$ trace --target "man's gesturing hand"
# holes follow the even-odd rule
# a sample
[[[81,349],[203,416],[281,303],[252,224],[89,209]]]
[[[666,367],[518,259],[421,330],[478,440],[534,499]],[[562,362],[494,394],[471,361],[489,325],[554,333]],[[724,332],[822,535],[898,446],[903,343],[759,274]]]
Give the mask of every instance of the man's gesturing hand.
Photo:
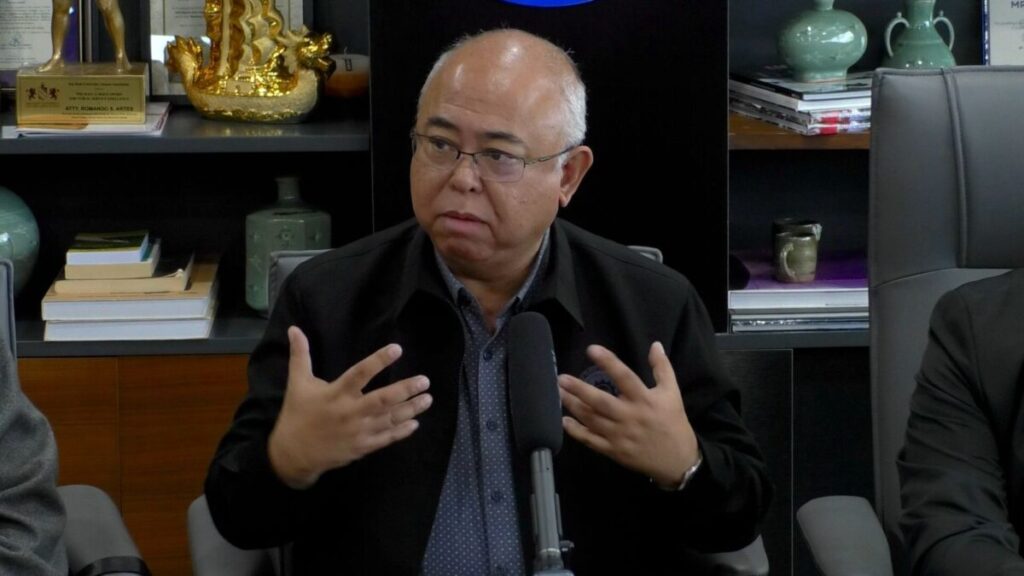
[[[403,350],[396,344],[390,344],[378,350],[350,368],[334,381],[329,383],[313,375],[308,340],[299,328],[293,326],[288,329],[290,352],[287,388],[282,408],[268,441],[268,454],[273,470],[289,486],[300,489],[309,487],[326,471],[343,466],[411,435],[419,427],[415,418],[431,405],[432,397],[424,392],[429,386],[428,378],[421,375],[405,379],[365,394],[363,390],[370,380],[400,357]]]
[[[679,485],[686,470],[696,462],[698,453],[697,440],[686,414],[674,371],[662,345],[656,341],[651,347],[648,359],[653,370],[656,385],[648,390],[640,378],[608,349],[595,345],[589,347],[587,353],[597,366],[608,374],[620,392],[618,398],[573,376],[563,374],[559,376],[560,393],[563,404],[572,415],[563,418],[564,428],[571,436],[592,449],[609,457],[622,465],[646,475],[665,487]]]

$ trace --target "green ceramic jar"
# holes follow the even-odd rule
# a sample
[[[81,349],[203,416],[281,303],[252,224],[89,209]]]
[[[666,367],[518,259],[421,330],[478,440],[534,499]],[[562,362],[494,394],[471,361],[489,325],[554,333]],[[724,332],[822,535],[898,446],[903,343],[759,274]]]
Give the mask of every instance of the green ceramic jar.
[[[330,247],[331,231],[331,218],[329,214],[304,203],[300,197],[298,179],[294,177],[277,178],[278,190],[278,200],[274,204],[249,214],[246,219],[246,301],[249,306],[265,315],[268,309],[268,279],[269,257],[271,252],[282,250],[325,249]]]
[[[845,78],[847,70],[861,58],[867,47],[867,32],[862,22],[850,12],[833,9],[833,0],[814,0],[814,8],[800,13],[784,25],[778,36],[778,49],[781,60],[791,68],[795,80],[803,82],[838,80]]]
[[[940,11],[938,17],[933,17],[935,0],[906,0],[906,18],[901,11],[888,25],[885,32],[885,43],[887,56],[882,63],[882,67],[897,68],[945,68],[955,66],[955,59],[951,52],[955,38],[952,24]],[[948,46],[936,30],[936,24],[946,24],[949,40]],[[890,37],[898,25],[906,27],[892,43]]]
[[[31,275],[39,253],[40,237],[37,221],[29,208],[22,199],[6,188],[0,186],[0,257],[12,261],[14,270],[14,287],[16,295],[24,287]]]

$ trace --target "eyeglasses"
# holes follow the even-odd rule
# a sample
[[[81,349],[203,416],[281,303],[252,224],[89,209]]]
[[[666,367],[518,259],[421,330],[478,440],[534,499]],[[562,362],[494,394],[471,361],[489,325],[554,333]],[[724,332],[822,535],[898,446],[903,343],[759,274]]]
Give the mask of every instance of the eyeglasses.
[[[469,156],[476,167],[480,178],[489,181],[507,183],[519,181],[523,176],[526,166],[548,161],[558,157],[575,147],[571,146],[555,154],[533,158],[520,157],[495,149],[487,149],[472,153],[458,149],[454,144],[442,138],[411,132],[413,155],[418,151],[422,151],[422,157],[435,167],[439,169],[449,170],[455,167],[462,156]]]

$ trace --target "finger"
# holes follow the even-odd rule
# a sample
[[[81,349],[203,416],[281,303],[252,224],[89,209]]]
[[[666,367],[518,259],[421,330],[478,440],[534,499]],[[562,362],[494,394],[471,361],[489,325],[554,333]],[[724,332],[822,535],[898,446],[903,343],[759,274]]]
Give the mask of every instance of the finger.
[[[559,389],[560,396],[562,403],[574,418],[580,422],[585,426],[596,430],[605,435],[613,433],[618,423],[596,412],[581,399],[565,389]]]
[[[391,343],[379,349],[345,371],[338,379],[341,388],[345,391],[362,390],[378,374],[398,359],[402,353],[401,347],[397,344]]]
[[[588,356],[594,361],[596,365],[608,374],[620,392],[621,396],[631,399],[640,399],[647,393],[647,389],[640,377],[611,351],[601,345],[592,345],[587,348]]]
[[[288,382],[294,381],[300,378],[307,378],[312,376],[312,365],[309,348],[308,340],[302,331],[296,326],[290,326],[287,331],[289,345]]]
[[[369,435],[365,440],[361,446],[363,453],[368,454],[384,448],[408,437],[418,429],[419,423],[416,419],[406,421],[399,425],[378,433]]]
[[[372,417],[367,427],[368,431],[372,434],[378,434],[405,423],[426,411],[432,404],[432,396],[428,394],[422,394],[410,399],[395,406],[388,412]]]
[[[603,454],[608,455],[612,454],[612,444],[606,439],[596,434],[572,417],[565,416],[562,420],[563,427],[568,434],[575,439],[591,449]]]
[[[663,346],[660,342],[656,341],[652,344],[648,359],[652,369],[657,389],[670,392],[679,390],[674,370]]]
[[[397,405],[429,389],[429,379],[425,376],[420,375],[402,380],[371,392],[362,397],[362,402],[366,410],[365,414],[378,415],[390,411]]]
[[[560,389],[568,392],[586,404],[594,411],[612,420],[621,420],[624,416],[625,408],[621,400],[609,393],[570,375],[564,374],[559,376],[558,381]]]

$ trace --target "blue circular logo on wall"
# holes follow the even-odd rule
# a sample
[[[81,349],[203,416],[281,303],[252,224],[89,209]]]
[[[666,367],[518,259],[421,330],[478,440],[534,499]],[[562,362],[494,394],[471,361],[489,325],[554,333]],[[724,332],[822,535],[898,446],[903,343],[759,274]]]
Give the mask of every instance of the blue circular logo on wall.
[[[571,6],[592,2],[594,0],[502,0],[507,3],[532,7],[551,8]]]

